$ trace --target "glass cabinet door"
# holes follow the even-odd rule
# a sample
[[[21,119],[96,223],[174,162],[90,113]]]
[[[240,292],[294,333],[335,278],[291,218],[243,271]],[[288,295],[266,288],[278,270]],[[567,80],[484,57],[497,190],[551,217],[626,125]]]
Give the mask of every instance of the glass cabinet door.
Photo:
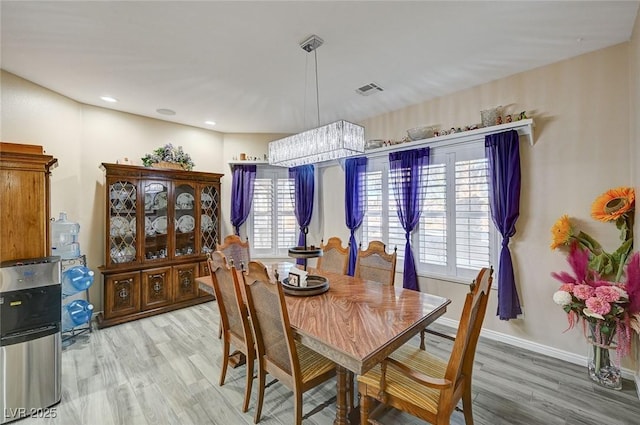
[[[136,209],[137,187],[135,182],[122,180],[118,180],[109,184],[109,215],[108,219],[109,237],[109,253],[108,257],[111,264],[131,263],[136,261],[137,254],[136,247],[137,226],[136,219]]]
[[[146,261],[160,260],[168,258],[168,228],[169,224],[168,207],[168,185],[166,182],[156,181],[151,182],[147,181],[142,184],[144,199],[145,220],[144,227],[145,236],[144,253]]]
[[[220,204],[218,187],[214,186],[202,186],[200,193],[200,197],[201,215],[200,219],[201,237],[201,253],[204,254],[214,251],[216,247],[216,243],[221,243],[219,233],[219,225],[218,220],[219,214],[218,210]]]
[[[174,255],[177,257],[197,254],[195,245],[196,223],[196,218],[195,189],[193,185],[185,183],[177,183],[174,189],[174,198],[173,202],[175,214],[175,250]]]

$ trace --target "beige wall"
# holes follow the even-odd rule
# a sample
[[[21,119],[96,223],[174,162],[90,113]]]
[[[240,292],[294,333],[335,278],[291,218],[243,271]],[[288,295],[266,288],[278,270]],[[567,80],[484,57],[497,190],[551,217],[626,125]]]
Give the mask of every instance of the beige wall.
[[[488,329],[580,355],[586,354],[583,338],[578,330],[565,333],[567,315],[550,300],[558,286],[549,273],[567,268],[564,255],[549,250],[549,228],[560,215],[566,213],[580,221],[580,226],[611,248],[617,243],[618,234],[613,225],[596,223],[589,218],[590,205],[597,195],[611,187],[634,184],[638,179],[636,167],[640,154],[630,147],[639,136],[637,111],[640,98],[638,76],[638,37],[637,24],[634,41],[510,77],[364,121],[368,139],[391,139],[404,137],[406,129],[424,124],[437,124],[444,128],[479,122],[480,109],[502,105],[514,112],[526,110],[535,120],[535,146],[522,145],[523,186],[520,217],[511,246],[525,319],[503,322],[495,318],[496,298],[492,299],[486,323]],[[169,141],[182,146],[194,157],[198,170],[223,173],[223,234],[232,233],[229,218],[230,170],[227,162],[242,152],[255,156],[266,154],[266,143],[279,135],[227,134],[218,133],[83,105],[7,73],[2,72],[2,140],[42,145],[61,162],[52,177],[52,214],[66,209],[70,217],[81,224],[81,249],[87,254],[90,266],[95,269],[103,260],[103,176],[97,165],[126,156],[136,158]],[[322,236],[338,235],[346,240],[349,234],[344,225],[344,174],[338,165],[318,169],[321,197],[319,210],[324,219]],[[421,277],[421,289],[449,297],[454,301],[446,316],[457,320],[467,286]],[[93,287],[93,300],[101,300],[101,285]],[[630,89],[634,94],[629,102]]]
[[[580,355],[587,355],[580,329],[563,333],[567,326],[566,315],[551,299],[559,284],[549,275],[554,271],[567,269],[564,254],[550,251],[550,228],[559,216],[566,213],[579,220],[581,228],[593,235],[611,249],[617,244],[618,233],[613,225],[593,222],[589,214],[592,201],[602,192],[613,187],[632,184],[629,156],[629,44],[624,43],[613,47],[496,81],[464,91],[363,121],[367,139],[397,139],[406,136],[406,129],[427,124],[439,125],[442,129],[480,122],[480,110],[499,105],[505,106],[513,113],[525,110],[535,123],[535,143],[532,147],[522,141],[521,156],[523,179],[520,217],[517,224],[517,233],[511,241],[517,284],[525,315],[525,320],[501,321],[496,317],[497,293],[492,297],[485,325],[488,329]],[[453,301],[446,317],[457,320],[467,286],[420,277],[421,290],[449,297]],[[325,235],[338,234],[346,236],[342,199],[329,199],[325,196]],[[325,170],[322,183],[324,187],[343,184],[343,174],[338,166]]]
[[[86,254],[89,267],[95,270],[104,262],[104,174],[99,167],[102,162],[115,162],[125,156],[140,163],[140,158],[146,153],[169,142],[182,146],[194,159],[197,171],[228,173],[222,155],[223,137],[220,133],[81,104],[47,89],[3,71],[1,75],[1,98],[2,102],[0,140],[45,146],[45,151],[58,159],[58,167],[53,170],[51,178],[51,214],[56,218],[61,211],[67,212],[69,219],[78,222],[81,228],[79,240],[82,253]],[[102,310],[102,282],[97,279],[91,290],[91,299],[98,311]]]

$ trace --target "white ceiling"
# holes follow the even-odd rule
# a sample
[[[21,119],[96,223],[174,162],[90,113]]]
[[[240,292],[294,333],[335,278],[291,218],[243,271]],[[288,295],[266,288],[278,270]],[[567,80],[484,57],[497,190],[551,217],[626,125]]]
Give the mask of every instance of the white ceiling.
[[[340,119],[356,121],[629,40],[638,9],[638,1],[584,1],[412,2],[396,1],[306,2],[242,1],[100,2],[80,1],[66,2],[1,1],[1,67],[6,70],[83,103],[225,132],[297,132],[317,125],[312,55],[300,49],[299,44],[314,33],[326,41],[317,51],[321,124]],[[355,89],[371,81],[383,87],[385,91],[366,97],[356,94]],[[169,117],[156,113],[157,108],[175,109],[176,115]],[[99,97],[108,94],[120,100],[115,104],[106,104]],[[214,128],[204,124],[205,119],[218,122]]]

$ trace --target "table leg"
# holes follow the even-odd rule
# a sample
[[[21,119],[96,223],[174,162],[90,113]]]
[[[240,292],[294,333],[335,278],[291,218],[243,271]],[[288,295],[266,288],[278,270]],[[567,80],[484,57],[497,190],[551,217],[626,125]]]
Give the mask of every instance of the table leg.
[[[334,425],[349,425],[349,421],[347,417],[347,382],[349,371],[341,366],[337,365],[336,368],[337,393],[336,404],[336,417],[334,421]]]

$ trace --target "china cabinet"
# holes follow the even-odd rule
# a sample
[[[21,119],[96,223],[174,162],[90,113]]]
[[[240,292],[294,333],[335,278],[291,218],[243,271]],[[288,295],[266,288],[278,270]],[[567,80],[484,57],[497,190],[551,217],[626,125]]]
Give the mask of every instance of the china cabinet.
[[[6,261],[29,258],[45,257],[50,255],[50,172],[57,164],[57,160],[51,156],[44,154],[42,146],[0,142],[0,261]]]
[[[195,278],[209,273],[206,264],[206,254],[214,250],[220,234],[220,174],[103,163],[102,167],[106,174],[105,191],[105,264],[100,268],[104,281],[104,313],[98,315],[98,326],[104,327],[212,300],[209,294],[199,291]]]

